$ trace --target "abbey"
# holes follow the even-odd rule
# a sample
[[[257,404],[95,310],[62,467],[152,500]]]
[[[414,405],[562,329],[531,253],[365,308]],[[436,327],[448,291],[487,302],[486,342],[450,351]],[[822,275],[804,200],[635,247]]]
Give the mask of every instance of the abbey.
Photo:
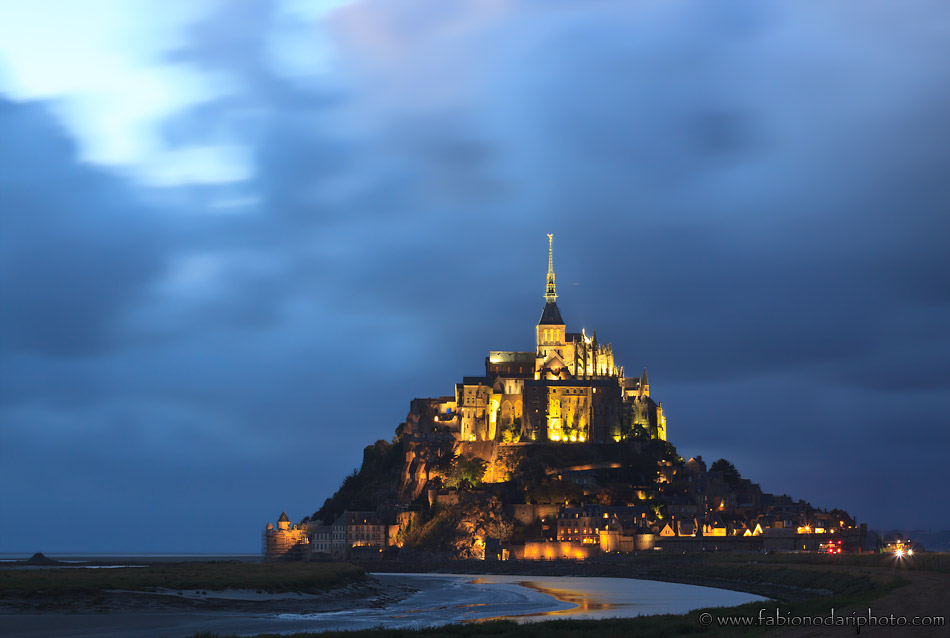
[[[535,350],[531,351],[491,351],[486,359],[484,376],[466,377],[455,386],[455,396],[413,400],[406,425],[407,432],[421,439],[428,434],[450,434],[458,441],[492,441],[502,443],[536,442],[601,443],[617,441],[636,432],[646,432],[650,437],[666,440],[666,419],[661,405],[652,400],[645,367],[640,377],[626,378],[623,367],[616,364],[611,345],[598,342],[595,331],[590,337],[584,332],[568,332],[558,307],[553,264],[553,236],[549,234],[549,255],[544,304],[536,330]]]

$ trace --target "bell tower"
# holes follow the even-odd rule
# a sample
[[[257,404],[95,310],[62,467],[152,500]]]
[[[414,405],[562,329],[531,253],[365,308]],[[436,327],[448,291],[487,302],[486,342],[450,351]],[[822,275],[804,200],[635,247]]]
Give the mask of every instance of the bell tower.
[[[546,281],[546,288],[544,296],[545,304],[536,331],[537,356],[538,362],[535,371],[539,370],[551,350],[556,351],[559,356],[564,357],[565,339],[565,326],[556,303],[557,298],[553,265],[553,234],[548,234],[549,244],[549,254],[548,269]]]

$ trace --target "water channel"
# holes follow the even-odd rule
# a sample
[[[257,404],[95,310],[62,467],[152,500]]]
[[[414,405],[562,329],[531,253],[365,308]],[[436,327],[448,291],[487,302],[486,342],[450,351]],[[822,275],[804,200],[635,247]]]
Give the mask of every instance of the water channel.
[[[424,574],[373,574],[381,582],[405,583],[420,590],[417,594],[384,609],[363,609],[308,615],[287,614],[278,617],[295,625],[298,631],[304,622],[309,630],[358,629],[380,626],[391,628],[417,627],[500,618],[524,622],[541,621],[562,618],[578,618],[591,619],[634,616],[650,614],[680,614],[703,607],[726,607],[768,599],[743,592],[674,583],[618,578],[596,577]]]

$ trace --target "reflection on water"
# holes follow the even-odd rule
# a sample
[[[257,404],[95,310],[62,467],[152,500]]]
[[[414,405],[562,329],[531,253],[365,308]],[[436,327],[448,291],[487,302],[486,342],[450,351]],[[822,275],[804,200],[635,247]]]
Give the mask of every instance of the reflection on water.
[[[555,610],[531,615],[547,615],[551,616],[562,615],[575,615],[581,612],[602,611],[612,609],[618,609],[622,606],[598,598],[596,593],[592,592],[549,587],[533,581],[519,581],[519,585],[526,587],[550,596],[558,600],[575,604],[574,608],[562,610]]]
[[[547,582],[517,580],[515,584],[535,591],[565,603],[571,603],[571,607],[517,615],[508,615],[492,618],[486,618],[480,620],[489,620],[501,618],[525,618],[543,616],[571,616],[594,611],[605,611],[611,609],[618,609],[623,606],[599,598],[597,592],[585,588],[579,589],[570,589],[552,586]],[[479,577],[471,581],[472,585],[494,584],[489,578]]]
[[[488,585],[506,583],[515,584],[565,603],[563,607],[521,612],[515,611],[482,619],[504,618],[524,622],[547,620],[556,617],[587,618],[629,617],[648,614],[680,614],[704,607],[733,606],[753,601],[766,599],[754,595],[727,590],[674,583],[618,578],[594,577],[546,577],[498,576],[490,575],[472,579],[472,584]]]

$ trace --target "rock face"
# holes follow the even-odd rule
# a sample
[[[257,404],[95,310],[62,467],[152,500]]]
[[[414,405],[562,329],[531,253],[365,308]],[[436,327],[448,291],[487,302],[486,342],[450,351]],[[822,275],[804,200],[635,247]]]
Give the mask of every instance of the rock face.
[[[405,447],[405,464],[402,471],[400,483],[400,497],[405,501],[413,501],[422,494],[428,482],[435,478],[453,457],[460,455],[465,457],[483,459],[488,465],[483,479],[485,483],[501,483],[514,477],[531,446],[501,444],[489,441],[465,442],[447,441],[431,442],[406,441]]]
[[[408,555],[418,552],[432,552],[445,559],[484,559],[485,544],[488,538],[509,540],[515,529],[516,521],[504,512],[504,503],[498,498],[483,492],[460,493],[458,502],[430,509],[403,537],[405,549]]]
[[[525,446],[498,444],[493,442],[486,441],[482,442],[461,442],[456,445],[455,453],[483,459],[488,463],[484,479],[488,483],[496,483],[508,480],[516,473],[518,466],[524,457],[524,451],[531,446]]]
[[[419,498],[437,468],[444,465],[453,458],[456,445],[455,441],[448,440],[444,441],[405,441],[405,461],[401,472],[398,491],[400,500],[404,502],[410,502]]]

